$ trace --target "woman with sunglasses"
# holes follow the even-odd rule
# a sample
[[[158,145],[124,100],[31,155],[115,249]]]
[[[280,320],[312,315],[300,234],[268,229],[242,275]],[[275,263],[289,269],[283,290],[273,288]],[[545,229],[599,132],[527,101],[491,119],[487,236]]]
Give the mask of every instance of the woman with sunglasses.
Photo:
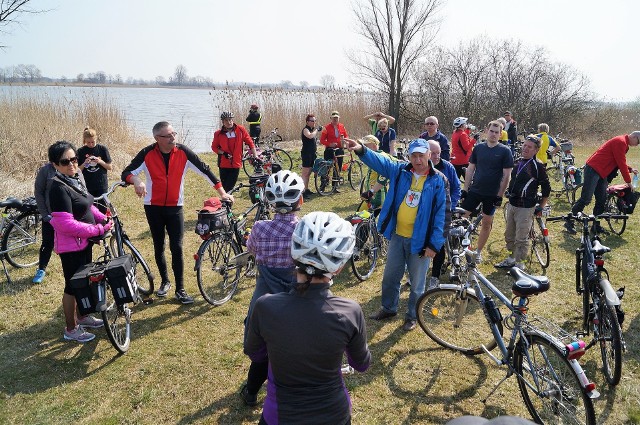
[[[65,282],[62,304],[66,325],[64,332],[64,339],[81,342],[91,341],[96,336],[83,330],[86,328],[97,328],[103,325],[102,320],[89,316],[76,315],[76,300],[70,285],[73,275],[83,266],[92,261],[92,244],[88,239],[103,234],[111,228],[112,222],[93,205],[94,199],[79,177],[77,151],[71,143],[66,141],[58,141],[49,147],[48,158],[56,170],[49,193],[49,202],[52,217],[49,223],[54,227],[55,237],[54,251],[60,256]]]
[[[303,193],[303,198],[306,199],[313,193],[309,188],[309,182],[310,174],[316,158],[316,154],[317,136],[322,132],[322,126],[315,127],[316,121],[317,120],[314,114],[308,114],[306,118],[306,123],[301,133],[302,147],[301,153],[302,167],[301,175],[305,189]]]

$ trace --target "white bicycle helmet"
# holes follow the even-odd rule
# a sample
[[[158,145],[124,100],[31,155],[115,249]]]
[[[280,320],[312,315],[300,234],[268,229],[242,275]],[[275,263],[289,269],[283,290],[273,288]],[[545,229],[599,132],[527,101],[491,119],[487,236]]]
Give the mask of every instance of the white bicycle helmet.
[[[296,226],[292,236],[291,253],[293,260],[304,265],[312,266],[316,270],[333,274],[340,270],[351,258],[355,242],[354,230],[351,224],[334,213],[330,212],[315,211],[304,216]]]
[[[456,117],[453,122],[453,126],[454,128],[458,128],[463,125],[467,123],[468,119],[469,118],[463,117]]]
[[[228,111],[224,111],[223,113],[222,111],[220,118],[222,119],[226,119],[230,118],[232,119],[234,118],[234,114],[232,112]]]
[[[304,188],[304,184],[302,178],[297,174],[288,170],[281,170],[276,173],[271,175],[268,180],[265,187],[265,196],[268,202],[275,206],[276,212],[285,213],[292,211],[297,206],[299,201],[303,194]]]

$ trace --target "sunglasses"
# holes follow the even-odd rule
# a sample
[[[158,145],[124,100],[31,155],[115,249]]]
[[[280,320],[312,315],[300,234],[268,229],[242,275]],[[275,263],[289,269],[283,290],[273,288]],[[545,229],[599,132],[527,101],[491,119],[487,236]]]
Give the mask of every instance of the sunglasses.
[[[425,125],[436,125],[436,123],[432,122],[429,122],[425,123]]]
[[[306,121],[310,122],[316,122],[316,120],[314,119],[311,119]]]
[[[59,161],[59,165],[64,166],[69,166],[71,162],[76,163],[77,165],[78,159],[77,157],[71,157],[73,158],[66,159],[68,158],[62,159]]]
[[[159,137],[167,139],[174,137],[175,138],[177,134],[176,132],[172,132],[166,135],[160,135],[156,136]]]

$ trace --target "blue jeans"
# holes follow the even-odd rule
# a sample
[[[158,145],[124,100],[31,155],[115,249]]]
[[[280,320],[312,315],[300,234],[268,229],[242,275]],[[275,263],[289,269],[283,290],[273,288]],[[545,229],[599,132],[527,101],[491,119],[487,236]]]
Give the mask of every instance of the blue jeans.
[[[421,258],[418,254],[411,254],[411,238],[407,238],[393,234],[389,244],[387,262],[384,270],[382,284],[382,298],[381,302],[383,311],[394,313],[398,310],[401,283],[405,270],[405,265],[408,272],[411,283],[411,291],[409,297],[406,316],[406,319],[416,320],[416,306],[418,298],[424,293],[425,288],[426,276],[430,262],[430,258],[426,256]]]
[[[572,208],[572,213],[582,212],[586,205],[590,203],[595,194],[595,204],[593,210],[593,215],[599,215],[604,213],[605,209],[607,193],[606,191],[608,184],[607,179],[600,176],[593,168],[588,165],[585,165],[584,172],[584,182],[580,198],[576,202]]]

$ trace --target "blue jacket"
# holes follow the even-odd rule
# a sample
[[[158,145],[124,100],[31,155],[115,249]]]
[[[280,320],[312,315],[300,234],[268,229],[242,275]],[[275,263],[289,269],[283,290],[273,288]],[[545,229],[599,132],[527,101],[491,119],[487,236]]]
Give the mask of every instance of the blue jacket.
[[[411,254],[418,254],[427,247],[438,253],[445,243],[444,232],[444,227],[446,204],[446,193],[448,183],[443,174],[433,168],[433,164],[430,161],[430,171],[423,187],[411,240]],[[365,164],[380,174],[389,179],[389,188],[378,219],[378,229],[388,240],[395,232],[397,221],[397,213],[401,204],[410,188],[413,175],[411,163],[393,161],[382,155],[364,147],[360,158]]]
[[[438,130],[432,138],[425,130],[422,134],[418,137],[428,141],[433,140],[437,141],[440,145],[441,149],[441,153],[440,158],[449,161],[450,159],[450,148],[448,139],[442,132]]]
[[[449,184],[451,203],[451,210],[453,211],[458,205],[460,199],[461,193],[460,181],[456,173],[455,167],[448,161],[441,159],[439,164],[435,168],[439,171],[443,173],[448,180]]]

